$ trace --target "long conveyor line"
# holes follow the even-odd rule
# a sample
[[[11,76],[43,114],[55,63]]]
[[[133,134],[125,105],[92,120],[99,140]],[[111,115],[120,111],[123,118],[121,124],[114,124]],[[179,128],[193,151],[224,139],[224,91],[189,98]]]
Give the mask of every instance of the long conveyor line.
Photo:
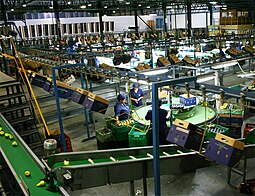
[[[25,195],[32,195],[34,196],[45,195],[49,196],[54,195],[60,195],[60,192],[53,192],[46,190],[47,186],[43,187],[37,187],[36,185],[41,179],[45,178],[45,170],[44,166],[38,158],[34,154],[15,131],[13,129],[10,124],[6,121],[4,117],[0,113],[0,125],[5,133],[11,134],[14,138],[12,140],[4,136],[0,136],[0,151],[3,157],[11,170],[19,185]],[[25,175],[25,171],[31,171],[31,176],[27,177]],[[15,140],[17,142],[17,146],[12,146],[12,144]],[[64,191],[60,186],[59,188]]]
[[[52,155],[43,159],[43,161],[49,172],[55,176],[59,183],[70,186],[73,190],[99,186],[116,183],[131,181],[141,179],[145,179],[153,176],[153,147],[140,147],[138,148],[117,149],[111,150],[90,151],[82,152],[64,153]],[[180,148],[174,145],[165,145],[160,147],[160,155],[161,175],[172,174],[190,171],[193,171],[198,168],[209,166],[211,162],[206,160],[195,152],[190,151],[186,149]],[[64,165],[64,161],[69,161],[69,165]]]

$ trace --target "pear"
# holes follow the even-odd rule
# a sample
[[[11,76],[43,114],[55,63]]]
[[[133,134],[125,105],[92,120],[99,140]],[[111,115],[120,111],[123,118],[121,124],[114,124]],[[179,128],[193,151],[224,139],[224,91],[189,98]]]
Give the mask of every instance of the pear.
[[[44,180],[41,180],[40,182],[36,184],[37,187],[41,187],[46,186],[46,184]]]
[[[67,160],[63,160],[65,161],[63,162],[65,166],[67,166],[71,163]]]
[[[12,146],[17,146],[18,145],[16,141],[13,141],[12,144]]]

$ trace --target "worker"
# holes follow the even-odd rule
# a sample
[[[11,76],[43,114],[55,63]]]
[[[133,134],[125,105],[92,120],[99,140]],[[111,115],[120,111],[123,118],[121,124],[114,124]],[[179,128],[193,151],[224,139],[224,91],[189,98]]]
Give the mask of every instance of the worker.
[[[118,126],[119,122],[119,121],[126,120],[130,117],[130,110],[129,106],[125,104],[125,102],[126,96],[123,94],[119,94],[117,97],[117,101],[118,101],[114,107],[115,116],[116,120],[116,123]]]
[[[142,105],[143,105],[142,100],[144,95],[143,91],[139,88],[138,89],[138,85],[139,84],[135,83],[131,86],[133,87],[130,91],[130,97],[132,106],[138,107]]]
[[[166,140],[166,139],[168,132],[168,128],[166,123],[170,116],[170,112],[169,114],[165,109],[160,108],[162,104],[162,100],[160,98],[158,102],[159,116],[159,122],[158,120],[159,126],[159,143],[160,145],[167,144],[169,143]],[[146,115],[145,118],[146,120],[150,120],[151,123],[150,124],[152,127],[152,110],[149,110]],[[152,132],[151,134],[151,139],[152,137]]]

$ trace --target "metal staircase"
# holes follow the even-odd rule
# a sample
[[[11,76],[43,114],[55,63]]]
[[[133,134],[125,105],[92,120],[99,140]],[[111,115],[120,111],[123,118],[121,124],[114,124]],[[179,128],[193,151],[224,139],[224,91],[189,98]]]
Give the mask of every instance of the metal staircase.
[[[33,111],[31,107],[31,103],[27,99],[22,86],[20,82],[14,81],[2,82],[0,84],[0,111],[13,127],[19,134],[28,145],[34,152],[39,157],[43,155],[43,144],[41,136],[36,126],[37,122]]]

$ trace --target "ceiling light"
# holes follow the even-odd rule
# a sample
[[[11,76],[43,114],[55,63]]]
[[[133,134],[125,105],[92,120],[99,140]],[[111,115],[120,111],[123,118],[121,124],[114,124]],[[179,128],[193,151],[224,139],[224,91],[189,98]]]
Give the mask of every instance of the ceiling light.
[[[148,10],[150,7],[151,6],[147,6]]]
[[[49,9],[53,9],[53,6],[50,6]]]
[[[68,1],[67,4],[70,5],[71,3],[71,1]]]
[[[130,2],[126,2],[127,5],[131,3]]]
[[[86,7],[86,5],[84,5],[80,6],[81,9],[85,9]]]
[[[120,8],[119,7],[115,8],[119,10]]]
[[[12,7],[11,11],[13,12],[14,10]]]
[[[105,9],[107,9],[107,6],[104,6]]]
[[[141,4],[137,5],[140,7],[141,7]]]
[[[215,1],[210,1],[212,2],[208,2],[213,5],[217,4],[217,2]]]
[[[90,7],[93,5],[89,4],[87,5]]]
[[[22,7],[26,7],[28,5],[24,4],[23,3]]]
[[[112,12],[115,13],[114,9]]]

